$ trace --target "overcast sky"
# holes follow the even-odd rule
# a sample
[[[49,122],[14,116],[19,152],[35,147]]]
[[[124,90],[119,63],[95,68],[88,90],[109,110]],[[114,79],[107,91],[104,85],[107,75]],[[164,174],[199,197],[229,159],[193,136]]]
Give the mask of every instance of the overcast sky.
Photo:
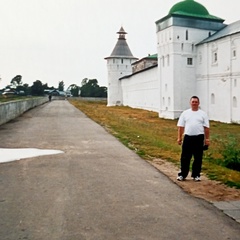
[[[0,88],[4,87],[10,83],[11,79],[17,75],[22,75],[24,83],[31,85],[35,80],[41,80],[43,84],[48,83],[48,86],[58,87],[59,81],[64,81],[66,89],[71,84],[81,85],[82,79],[86,78],[93,79],[97,79],[100,86],[107,86],[107,71],[106,62],[104,58],[110,55],[117,41],[118,36],[116,33],[122,25],[127,33],[127,42],[134,56],[138,58],[143,58],[149,54],[153,54],[157,52],[156,45],[156,39],[155,22],[161,18],[167,15],[171,7],[180,0],[123,0],[119,1],[115,0],[0,0]],[[240,20],[239,10],[238,5],[240,0],[198,0],[198,2],[204,5],[208,10],[210,14],[223,18],[227,24]]]

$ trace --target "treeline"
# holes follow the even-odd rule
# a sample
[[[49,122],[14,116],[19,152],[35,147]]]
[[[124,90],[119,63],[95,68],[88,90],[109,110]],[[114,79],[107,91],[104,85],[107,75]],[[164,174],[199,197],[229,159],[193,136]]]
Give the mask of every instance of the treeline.
[[[22,77],[21,75],[17,75],[11,80],[10,84],[6,86],[6,87],[0,90],[0,93],[5,94],[28,95],[37,96],[41,96],[45,94],[46,92],[50,92],[52,90],[56,90],[67,93],[65,95],[79,97],[77,96],[86,97],[101,97],[106,98],[107,96],[107,87],[101,86],[98,85],[98,81],[96,79],[92,79],[84,78],[81,83],[81,86],[80,86],[76,84],[72,84],[68,87],[65,90],[65,86],[64,81],[60,81],[57,88],[53,87],[49,87],[47,83],[43,84],[40,80],[36,80],[31,86],[28,84],[22,82]]]
[[[91,97],[102,97],[106,98],[107,96],[107,87],[102,87],[98,85],[98,81],[95,79],[88,79],[86,78],[82,80],[81,87],[76,85],[77,84],[73,84],[69,86],[68,90],[71,92],[72,96]]]

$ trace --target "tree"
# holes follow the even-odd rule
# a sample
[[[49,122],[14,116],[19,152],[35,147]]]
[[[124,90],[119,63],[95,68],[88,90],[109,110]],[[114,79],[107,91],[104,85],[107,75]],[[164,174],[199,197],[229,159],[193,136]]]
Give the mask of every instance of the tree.
[[[95,97],[101,97],[106,98],[107,96],[107,87],[102,86],[98,88],[96,92]]]
[[[101,87],[98,85],[98,81],[95,79],[86,79],[86,78],[82,80],[81,95],[83,97],[106,97],[107,95],[107,88],[105,87]]]
[[[28,84],[22,84],[24,85],[20,85],[16,87],[16,90],[18,94],[23,95],[30,95],[31,93],[31,86],[30,88]]]
[[[80,87],[75,84],[71,84],[68,88],[67,90],[70,91],[72,96],[77,97],[79,96],[80,88]]]
[[[64,91],[64,84],[65,86],[64,81],[60,81],[58,87],[59,92],[60,91]]]
[[[81,86],[86,85],[88,81],[88,78],[84,78],[81,83]]]
[[[48,84],[46,83],[42,85],[44,90],[47,89],[49,89]]]
[[[44,88],[42,82],[40,80],[36,80],[31,87],[31,91],[32,95],[39,96],[43,95],[44,93]]]
[[[16,86],[14,87],[21,85],[22,85],[22,76],[20,75],[16,75],[11,81],[11,83],[10,81],[11,85]]]

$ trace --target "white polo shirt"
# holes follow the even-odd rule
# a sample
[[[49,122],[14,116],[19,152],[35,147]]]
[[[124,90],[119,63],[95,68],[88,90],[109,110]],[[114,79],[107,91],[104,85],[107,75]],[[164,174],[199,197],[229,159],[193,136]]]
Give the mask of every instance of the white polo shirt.
[[[202,134],[204,134],[204,127],[210,128],[209,127],[209,121],[208,117],[206,113],[200,109],[196,110],[198,111],[194,111],[191,109],[190,109],[183,111],[182,114],[181,114],[177,124],[178,127],[184,127],[184,134],[192,136]]]

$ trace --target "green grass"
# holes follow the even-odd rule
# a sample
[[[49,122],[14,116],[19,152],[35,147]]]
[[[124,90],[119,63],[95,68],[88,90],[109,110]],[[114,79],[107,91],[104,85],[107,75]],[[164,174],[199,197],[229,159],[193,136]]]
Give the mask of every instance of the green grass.
[[[181,148],[177,143],[177,120],[172,120],[160,119],[157,113],[149,111],[127,107],[107,107],[105,101],[99,102],[82,101],[71,99],[70,102],[93,120],[107,129],[112,134],[116,137],[125,145],[134,151],[144,159],[149,160],[160,158],[174,163],[179,166],[179,160],[181,152]],[[211,138],[210,136],[211,144],[209,150],[204,152],[203,167],[203,171],[210,179],[217,180],[231,187],[240,188],[240,172],[223,167],[223,159],[221,153],[223,150],[223,142],[228,141],[230,135],[235,138],[239,148],[240,148],[240,125],[234,124],[227,124],[211,121]]]
[[[16,96],[18,95],[8,96],[0,95],[0,103],[2,103],[12,101],[23,100],[31,98],[32,97],[24,96]]]

